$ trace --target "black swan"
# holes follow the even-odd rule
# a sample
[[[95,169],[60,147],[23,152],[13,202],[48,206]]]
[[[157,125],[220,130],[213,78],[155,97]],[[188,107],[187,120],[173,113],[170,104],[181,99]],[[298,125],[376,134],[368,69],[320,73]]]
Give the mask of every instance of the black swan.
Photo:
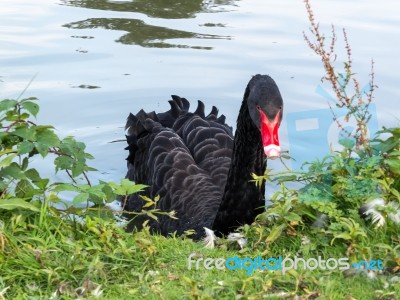
[[[273,79],[266,75],[254,75],[247,85],[237,121],[237,129],[233,138],[232,128],[225,124],[225,115],[218,116],[218,109],[213,106],[211,112],[206,116],[204,112],[204,104],[199,100],[196,112],[189,112],[189,101],[174,95],[169,102],[172,109],[163,113],[146,113],[141,109],[136,115],[130,114],[127,119],[126,130],[129,154],[127,178],[134,182],[149,185],[144,194],[151,198],[161,196],[156,207],[163,211],[175,211],[177,219],[173,219],[167,216],[160,216],[158,221],[150,219],[149,225],[152,231],[166,235],[175,232],[179,235],[190,229],[194,229],[196,233],[190,237],[196,240],[203,238],[205,234],[204,227],[211,228],[219,235],[229,233],[239,226],[253,222],[255,218],[265,207],[264,196],[265,186],[257,187],[251,181],[251,173],[264,174],[266,166],[265,157],[276,157],[280,155],[278,131],[283,111],[283,101],[279,90]],[[141,197],[135,194],[130,196],[124,205],[124,210],[138,212],[142,210],[144,203]],[[140,227],[145,218],[137,217],[132,220],[129,228]]]

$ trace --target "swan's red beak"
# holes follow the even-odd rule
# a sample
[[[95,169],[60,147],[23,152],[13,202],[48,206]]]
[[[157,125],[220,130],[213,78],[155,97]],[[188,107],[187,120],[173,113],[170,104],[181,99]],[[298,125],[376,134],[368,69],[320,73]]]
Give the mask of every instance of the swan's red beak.
[[[279,123],[281,111],[278,112],[275,118],[272,122],[268,119],[264,112],[260,108],[259,110],[261,117],[261,127],[260,125],[261,130],[262,140],[264,151],[266,156],[273,159],[280,156],[280,149],[278,133]]]

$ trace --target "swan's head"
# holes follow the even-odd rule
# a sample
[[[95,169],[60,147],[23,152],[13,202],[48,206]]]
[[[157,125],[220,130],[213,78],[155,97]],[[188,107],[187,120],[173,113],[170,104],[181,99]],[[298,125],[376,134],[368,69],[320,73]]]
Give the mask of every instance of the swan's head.
[[[250,117],[260,131],[263,146],[265,155],[270,158],[275,158],[280,156],[280,147],[278,131],[282,119],[283,111],[283,101],[279,90],[273,79],[267,75],[255,75],[250,81],[247,87],[245,97],[247,96],[247,101]]]

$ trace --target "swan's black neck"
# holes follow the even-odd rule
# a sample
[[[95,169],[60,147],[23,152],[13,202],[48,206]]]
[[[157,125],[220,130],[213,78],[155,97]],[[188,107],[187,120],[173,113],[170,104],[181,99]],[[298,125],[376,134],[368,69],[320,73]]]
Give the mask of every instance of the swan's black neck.
[[[249,182],[252,180],[251,173],[259,175],[264,174],[266,166],[264,162],[265,158],[263,152],[260,130],[254,124],[250,117],[247,102],[247,93],[246,93],[240,110],[237,122],[237,127],[234,140],[233,154],[223,197],[212,228],[218,233],[226,234],[232,231],[240,225],[252,223],[257,215],[263,211],[265,203],[264,198],[265,185],[263,183],[261,187],[256,187],[254,182]]]

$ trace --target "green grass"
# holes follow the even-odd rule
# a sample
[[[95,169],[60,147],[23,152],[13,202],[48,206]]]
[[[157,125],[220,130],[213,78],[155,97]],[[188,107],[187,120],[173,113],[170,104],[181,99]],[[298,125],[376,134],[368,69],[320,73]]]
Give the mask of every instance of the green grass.
[[[25,212],[19,215],[15,212],[2,214],[1,228],[0,275],[0,298],[9,299],[74,299],[78,298],[93,299],[290,299],[297,295],[303,299],[344,299],[350,296],[356,299],[395,299],[400,293],[400,284],[390,283],[391,275],[383,274],[374,279],[361,275],[347,277],[340,271],[315,271],[293,270],[282,276],[281,271],[255,271],[250,275],[246,275],[244,270],[206,270],[202,267],[197,270],[188,268],[188,256],[192,253],[196,253],[198,257],[225,258],[236,256],[246,257],[275,257],[279,255],[305,257],[340,257],[341,247],[322,247],[307,252],[307,247],[301,245],[299,237],[284,236],[271,248],[260,242],[256,247],[250,238],[248,247],[241,250],[232,245],[224,243],[215,249],[206,249],[202,244],[183,238],[150,235],[146,230],[131,234],[127,233],[113,221],[87,218],[79,223],[48,215],[44,216],[40,225],[40,215]]]
[[[399,223],[396,216],[400,199],[400,128],[383,129],[380,133],[390,134],[384,141],[378,137],[370,142],[365,135],[370,114],[368,110],[375,88],[373,67],[370,76],[370,92],[365,95],[361,90],[352,70],[351,49],[345,32],[343,30],[347,59],[344,63],[345,74],[336,72],[334,64],[336,35],[333,27],[330,42],[326,43],[325,35],[320,32],[309,2],[305,1],[311,27],[311,38],[304,36],[307,43],[322,60],[326,72],[325,79],[331,83],[338,105],[346,107],[357,122],[357,132],[350,136],[356,140],[342,140],[344,151],[326,156],[323,160],[309,163],[309,172],[281,174],[274,178],[270,173],[255,177],[256,184],[266,179],[281,182],[281,191],[274,194],[271,200],[273,204],[252,224],[243,226],[240,230],[247,239],[247,245],[243,249],[222,239],[216,249],[206,249],[203,244],[183,237],[149,235],[148,229],[128,234],[104,205],[118,197],[123,198],[146,188],[124,179],[120,184],[102,182],[96,185],[90,183],[88,173],[94,170],[85,163],[94,157],[85,152],[85,144],[70,137],[59,139],[52,126],[35,124],[39,108],[36,98],[0,100],[0,221],[0,299],[339,299],[366,299],[393,300],[400,299],[400,248]],[[320,256],[324,259],[348,257],[351,263],[361,259],[381,259],[385,270],[370,277],[364,272],[345,272],[338,270],[291,270],[287,272],[256,270],[248,276],[245,270],[188,269],[188,256],[193,253],[199,258],[260,257],[300,257],[306,260]],[[70,178],[69,182],[53,183],[47,178],[42,178],[37,170],[29,167],[32,159],[53,156],[55,171],[65,171]],[[378,197],[384,199],[385,204],[375,208],[374,219],[382,221],[382,227],[360,218],[358,210],[363,203]],[[62,201],[61,192],[75,192],[75,197],[63,211],[48,206]],[[156,199],[145,199],[148,210],[141,212],[152,218],[167,213],[157,210]],[[329,220],[321,229],[315,230],[310,226],[321,213],[325,214]],[[305,189],[289,190],[284,183],[297,180],[306,184]],[[81,206],[87,202],[101,210],[98,214]],[[348,83],[354,83],[354,92],[346,90]]]

